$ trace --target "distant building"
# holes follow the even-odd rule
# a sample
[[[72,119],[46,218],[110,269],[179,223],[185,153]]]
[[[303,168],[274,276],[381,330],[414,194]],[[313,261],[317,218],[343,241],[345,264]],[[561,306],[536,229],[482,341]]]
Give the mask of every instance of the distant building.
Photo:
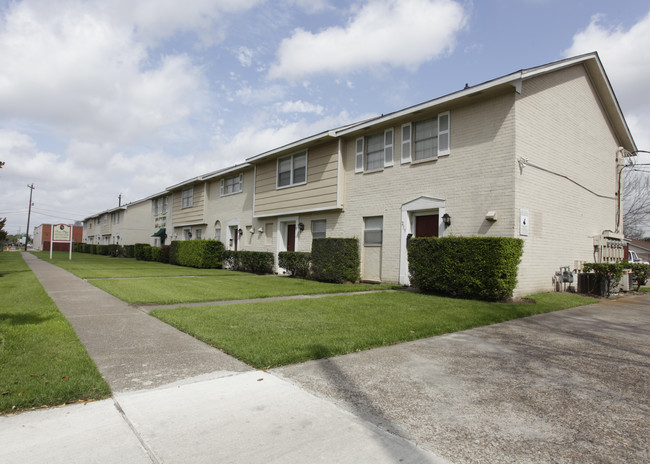
[[[36,251],[50,251],[50,245],[52,228],[52,224],[41,224],[34,229],[33,240],[33,249]],[[80,225],[73,225],[73,242],[75,243],[83,241],[83,227]],[[69,243],[55,242],[53,249],[55,251],[69,251]]]

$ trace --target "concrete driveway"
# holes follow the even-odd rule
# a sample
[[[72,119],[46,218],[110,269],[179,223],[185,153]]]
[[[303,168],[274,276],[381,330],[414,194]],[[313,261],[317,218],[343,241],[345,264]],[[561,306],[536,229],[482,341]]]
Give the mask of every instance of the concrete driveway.
[[[650,295],[591,305],[354,354],[275,369],[271,372],[379,426],[455,463],[528,463],[581,462],[650,463]]]

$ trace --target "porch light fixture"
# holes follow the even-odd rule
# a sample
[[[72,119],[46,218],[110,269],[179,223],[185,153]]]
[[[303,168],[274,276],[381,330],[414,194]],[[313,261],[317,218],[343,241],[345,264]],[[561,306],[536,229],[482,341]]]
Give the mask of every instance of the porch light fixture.
[[[304,225],[302,222],[298,224],[298,227],[301,232],[304,231]]]
[[[449,216],[446,212],[442,217],[443,222],[446,227],[450,226],[451,224],[451,216]]]
[[[240,227],[240,229],[238,229],[238,233],[240,237],[243,235],[243,231]]]

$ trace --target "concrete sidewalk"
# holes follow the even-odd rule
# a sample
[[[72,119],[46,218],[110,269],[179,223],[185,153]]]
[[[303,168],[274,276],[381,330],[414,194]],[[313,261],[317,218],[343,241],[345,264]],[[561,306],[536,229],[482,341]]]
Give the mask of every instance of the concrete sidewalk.
[[[226,376],[239,372],[252,370],[249,366],[202,342],[140,311],[68,272],[29,253],[21,253],[24,259],[60,310],[72,325],[75,331],[111,388],[113,392],[151,388],[207,373]]]
[[[5,464],[42,463],[62,464],[77,463],[272,463],[392,463],[396,462],[444,464],[448,462],[403,437],[397,436],[272,374],[258,371],[118,300],[69,273],[29,254],[22,255],[74,329],[114,391],[113,399],[0,417],[1,462]]]

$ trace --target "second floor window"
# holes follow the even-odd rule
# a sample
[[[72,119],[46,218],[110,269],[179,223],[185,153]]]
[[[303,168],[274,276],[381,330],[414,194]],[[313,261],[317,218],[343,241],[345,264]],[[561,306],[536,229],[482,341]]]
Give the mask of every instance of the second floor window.
[[[189,188],[182,191],[182,196],[181,207],[184,208],[192,207],[193,205],[193,188]]]
[[[243,187],[243,174],[239,174],[239,175],[229,178],[221,180],[221,196],[229,195],[241,192]]]
[[[307,155],[306,151],[290,156],[278,159],[277,168],[277,188],[295,185],[306,184]]]

